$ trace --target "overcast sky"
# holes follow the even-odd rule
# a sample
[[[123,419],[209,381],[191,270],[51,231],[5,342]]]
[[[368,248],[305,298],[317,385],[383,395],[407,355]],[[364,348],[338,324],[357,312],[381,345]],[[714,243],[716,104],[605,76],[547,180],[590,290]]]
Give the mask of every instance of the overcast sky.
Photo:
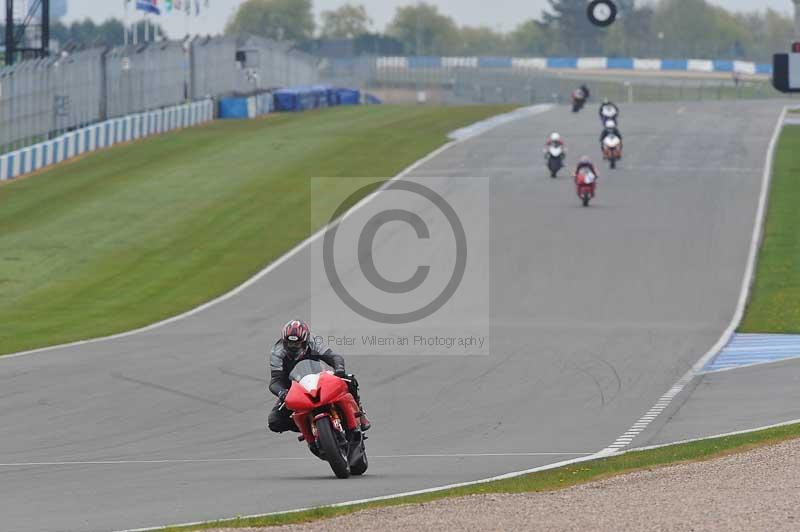
[[[540,12],[547,4],[546,0],[503,0],[499,3],[486,0],[426,0],[438,6],[440,11],[452,17],[461,25],[486,25],[497,29],[510,30],[522,21],[539,16]],[[200,17],[190,16],[176,13],[160,16],[160,20],[171,36],[183,36],[189,29],[191,33],[212,34],[221,32],[225,23],[241,0],[210,0],[210,9],[204,9]],[[382,30],[391,19],[397,7],[417,3],[412,0],[313,0],[317,16],[321,11],[333,9],[347,3],[353,3],[365,5],[377,28]],[[89,17],[99,22],[110,17],[123,17],[123,0],[69,0],[69,9],[66,21]],[[792,0],[711,0],[712,2],[732,10],[757,10],[769,7],[791,14]]]

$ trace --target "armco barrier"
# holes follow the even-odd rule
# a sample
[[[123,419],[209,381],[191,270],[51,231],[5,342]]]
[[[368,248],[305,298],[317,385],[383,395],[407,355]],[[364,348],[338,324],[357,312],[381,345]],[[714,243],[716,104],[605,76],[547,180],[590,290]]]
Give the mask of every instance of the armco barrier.
[[[212,100],[205,100],[123,117],[99,123],[64,134],[54,139],[5,154],[0,157],[0,180],[9,180],[63,161],[85,153],[112,146],[117,143],[125,142],[210,121],[214,119],[214,109]]]
[[[545,69],[610,69],[660,71],[670,72],[681,71],[711,72],[772,75],[772,65],[742,61],[691,59],[663,59],[616,57],[552,57],[548,58],[538,57],[519,58],[505,57],[380,57],[375,59],[375,66],[378,70],[455,69],[485,68],[522,70]]]

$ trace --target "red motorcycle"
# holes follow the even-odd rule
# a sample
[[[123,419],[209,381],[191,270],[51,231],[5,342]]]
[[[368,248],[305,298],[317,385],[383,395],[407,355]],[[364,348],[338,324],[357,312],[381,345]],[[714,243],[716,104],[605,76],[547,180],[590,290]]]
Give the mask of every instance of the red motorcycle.
[[[596,186],[596,176],[589,168],[581,168],[575,176],[576,187],[577,195],[582,201],[584,207],[588,206],[591,199],[594,198]]]
[[[327,461],[338,478],[347,478],[351,475],[361,475],[369,468],[364,441],[366,439],[361,430],[359,407],[348,387],[349,381],[335,376],[331,368],[322,362],[311,360],[303,360],[296,365],[290,374],[292,384],[285,400],[284,406],[293,412],[292,419],[301,433],[298,441],[306,441],[311,452],[320,459]]]

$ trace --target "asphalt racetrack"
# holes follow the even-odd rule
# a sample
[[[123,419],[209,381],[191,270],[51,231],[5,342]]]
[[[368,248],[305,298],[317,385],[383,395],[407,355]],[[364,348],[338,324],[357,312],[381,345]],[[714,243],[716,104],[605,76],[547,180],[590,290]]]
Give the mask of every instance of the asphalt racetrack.
[[[238,295],[186,319],[135,336],[0,360],[0,528],[17,531],[107,531],[269,512],[375,496],[477,479],[572,458],[602,450],[624,432],[715,343],[734,313],[749,250],[767,148],[781,107],[773,102],[690,103],[628,106],[621,108],[626,157],[616,172],[601,166],[598,196],[590,208],[580,208],[569,177],[548,178],[540,148],[550,131],[559,130],[566,140],[571,165],[584,153],[599,158],[599,123],[594,104],[577,117],[562,107],[502,127],[451,148],[416,170],[410,180],[425,182],[425,176],[490,178],[490,224],[483,224],[492,247],[483,273],[489,275],[489,297],[463,307],[490,317],[491,347],[487,356],[349,356],[347,368],[358,374],[373,426],[367,446],[372,461],[365,477],[339,481],[291,435],[267,434],[266,352],[281,324],[291,317],[316,314],[307,248]],[[392,241],[403,234],[379,233],[386,239],[376,249],[378,267],[406,267]],[[448,200],[479,201],[478,190],[437,180],[431,187]]]

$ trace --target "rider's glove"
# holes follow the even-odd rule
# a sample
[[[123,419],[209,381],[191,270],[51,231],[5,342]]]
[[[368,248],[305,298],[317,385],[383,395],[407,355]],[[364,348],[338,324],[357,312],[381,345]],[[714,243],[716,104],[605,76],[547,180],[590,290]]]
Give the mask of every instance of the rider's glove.
[[[336,369],[334,373],[335,376],[343,379],[347,378],[347,374],[345,370],[343,369]]]
[[[288,393],[288,390],[281,390],[278,395],[278,401],[281,403],[285,402],[286,397]]]

